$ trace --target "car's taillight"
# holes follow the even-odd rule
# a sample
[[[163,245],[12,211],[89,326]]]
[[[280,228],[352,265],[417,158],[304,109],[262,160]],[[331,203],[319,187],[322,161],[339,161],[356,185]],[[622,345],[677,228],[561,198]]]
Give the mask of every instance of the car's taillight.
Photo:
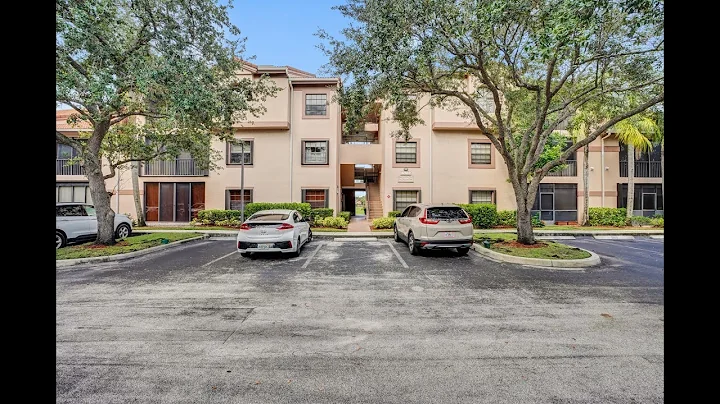
[[[278,230],[286,230],[293,229],[294,227],[293,225],[286,223],[284,223],[277,227]]]
[[[238,228],[241,230],[249,230],[251,229],[249,225],[245,223],[244,223]]]
[[[463,224],[467,224],[472,223],[472,218],[469,214],[467,218],[468,219],[461,219],[460,218],[459,223]]]
[[[427,219],[427,209],[425,209],[422,217],[419,218],[419,221],[424,224],[438,224],[439,222],[439,220],[429,219]]]

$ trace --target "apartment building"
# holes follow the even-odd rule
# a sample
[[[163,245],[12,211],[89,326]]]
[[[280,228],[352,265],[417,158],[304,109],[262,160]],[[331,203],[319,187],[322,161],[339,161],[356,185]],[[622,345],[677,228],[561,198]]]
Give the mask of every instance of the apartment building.
[[[366,191],[370,218],[382,216],[393,210],[402,210],[412,202],[495,203],[500,210],[517,208],[504,160],[487,138],[455,109],[423,108],[420,113],[425,125],[413,128],[409,142],[396,141],[389,135],[399,127],[383,113],[369,116],[362,132],[350,134],[342,132],[342,110],[331,100],[341,82],[336,78],[322,78],[289,66],[265,66],[246,63],[242,74],[253,78],[267,73],[281,91],[266,103],[267,111],[264,116],[234,125],[236,139],[244,141],[245,147],[218,141],[212,146],[223,153],[224,160],[217,162],[221,169],[211,171],[198,169],[190,155],[180,155],[177,159],[142,163],[140,171],[140,194],[147,222],[188,222],[202,209],[239,209],[240,202],[308,202],[314,207],[326,207],[354,212],[355,192]],[[627,192],[627,162],[625,149],[611,133],[590,144],[590,207],[625,207]],[[543,179],[534,208],[547,223],[579,221],[583,203],[582,150],[564,168]],[[635,213],[647,215],[663,213],[659,152],[655,150],[635,159]],[[56,178],[56,201],[92,202],[82,166],[67,163],[76,153],[72,148],[57,143]],[[113,194],[111,204],[115,212],[136,214],[129,168],[106,182],[106,189]],[[56,129],[69,136],[78,136],[90,128],[67,125],[68,111],[56,111]],[[241,169],[243,160],[245,193],[241,194]]]

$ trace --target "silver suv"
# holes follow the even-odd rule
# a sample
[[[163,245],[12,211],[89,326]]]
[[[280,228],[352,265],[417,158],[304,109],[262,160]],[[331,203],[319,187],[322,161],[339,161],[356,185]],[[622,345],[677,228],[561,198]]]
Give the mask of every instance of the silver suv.
[[[440,249],[455,248],[460,255],[467,254],[473,242],[473,230],[471,217],[459,206],[452,204],[411,204],[397,217],[393,228],[394,238],[397,242],[403,241],[407,242],[411,254],[416,255],[422,249]]]

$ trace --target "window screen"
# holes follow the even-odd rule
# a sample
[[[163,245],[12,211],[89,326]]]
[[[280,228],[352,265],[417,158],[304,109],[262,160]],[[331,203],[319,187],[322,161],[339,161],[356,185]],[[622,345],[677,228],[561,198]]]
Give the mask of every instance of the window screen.
[[[402,210],[411,204],[418,202],[418,191],[408,190],[399,190],[395,192],[395,205],[394,210]]]
[[[305,115],[323,116],[327,114],[327,94],[306,94],[305,99]]]
[[[491,164],[491,145],[488,143],[471,143],[471,164]]]
[[[397,142],[399,143],[395,143],[395,153],[396,151],[395,162],[398,163],[417,163],[417,142],[411,142],[403,143]]]

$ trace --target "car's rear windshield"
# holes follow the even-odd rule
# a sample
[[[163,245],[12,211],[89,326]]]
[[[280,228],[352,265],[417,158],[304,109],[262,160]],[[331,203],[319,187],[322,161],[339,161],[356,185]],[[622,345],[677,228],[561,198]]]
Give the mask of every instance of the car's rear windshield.
[[[287,220],[289,216],[288,214],[284,214],[275,213],[271,214],[256,214],[250,217],[249,220],[258,221],[270,221]]]
[[[427,209],[427,219],[462,219],[467,218],[466,213],[461,208],[457,207],[433,207]]]

